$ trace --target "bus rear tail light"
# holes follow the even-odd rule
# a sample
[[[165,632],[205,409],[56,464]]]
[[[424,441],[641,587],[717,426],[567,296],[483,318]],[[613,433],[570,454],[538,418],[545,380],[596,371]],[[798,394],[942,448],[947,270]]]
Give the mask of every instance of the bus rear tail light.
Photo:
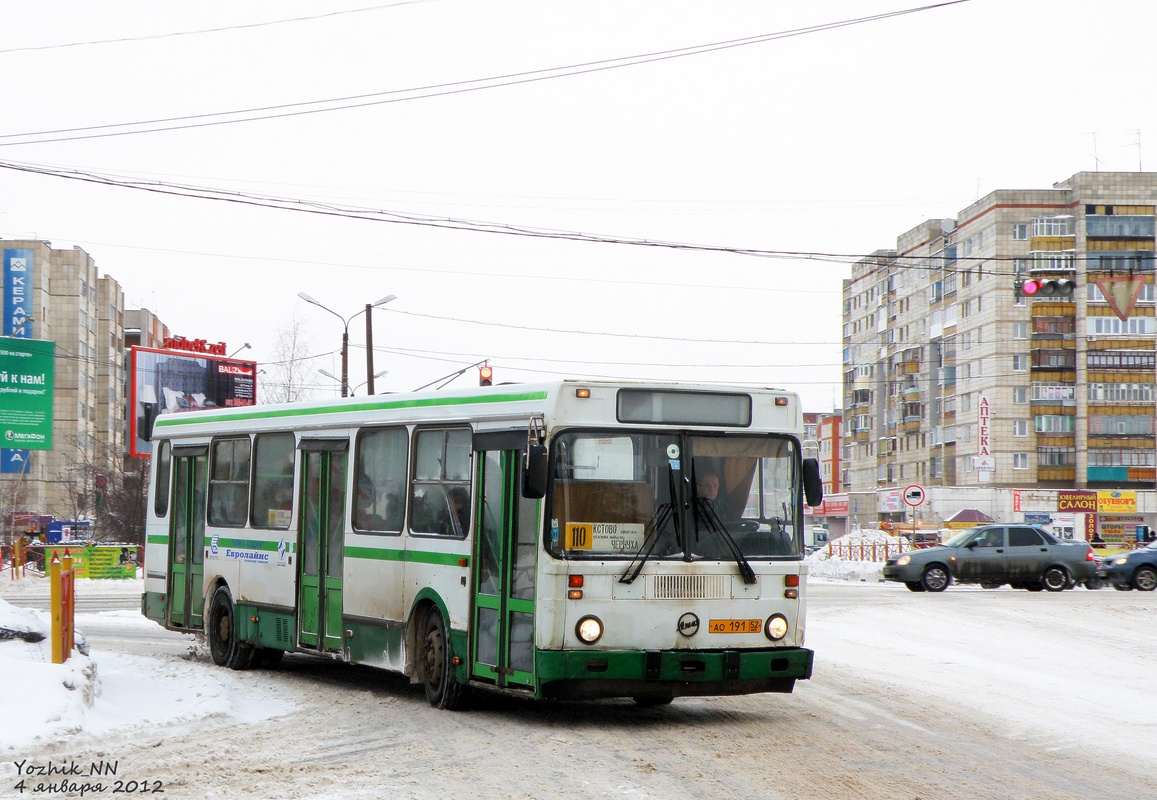
[[[583,592],[582,588],[584,584],[584,575],[568,575],[568,589],[567,596],[569,600],[579,600],[583,598]]]
[[[785,575],[785,586],[790,587],[798,587],[800,584],[800,576],[797,574],[790,575]]]

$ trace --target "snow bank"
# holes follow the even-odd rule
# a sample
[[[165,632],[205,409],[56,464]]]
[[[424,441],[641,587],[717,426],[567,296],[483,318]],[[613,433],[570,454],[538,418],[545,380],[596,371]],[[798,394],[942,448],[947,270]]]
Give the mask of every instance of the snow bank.
[[[38,739],[55,740],[83,728],[86,709],[92,706],[101,691],[96,662],[74,650],[65,664],[52,664],[51,637],[51,620],[47,612],[17,608],[0,599],[0,659],[0,672],[5,688],[4,713],[0,715],[0,747],[15,747]]]
[[[843,557],[829,555],[829,547],[824,547],[808,556],[805,560],[810,578],[819,578],[849,581],[872,582],[882,582],[883,561],[876,562],[855,560]],[[876,529],[864,529],[843,536],[836,540],[840,545],[855,547],[862,545],[878,545],[881,555],[885,545],[891,550],[897,550],[907,544],[907,540]]]

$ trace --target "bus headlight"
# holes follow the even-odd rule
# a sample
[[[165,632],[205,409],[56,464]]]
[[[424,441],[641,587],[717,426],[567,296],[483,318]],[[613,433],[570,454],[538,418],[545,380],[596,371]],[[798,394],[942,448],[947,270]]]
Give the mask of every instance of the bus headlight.
[[[774,614],[767,619],[764,626],[764,632],[766,637],[773,641],[778,641],[784,638],[788,631],[788,621],[782,614]]]
[[[579,620],[576,626],[575,631],[577,638],[582,642],[589,645],[597,642],[601,637],[603,633],[603,624],[597,617],[591,616],[585,616]]]

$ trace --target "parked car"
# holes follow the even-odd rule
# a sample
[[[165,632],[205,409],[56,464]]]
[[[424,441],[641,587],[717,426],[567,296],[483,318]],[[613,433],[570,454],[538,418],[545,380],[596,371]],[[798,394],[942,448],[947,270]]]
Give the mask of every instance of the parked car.
[[[977,583],[986,588],[995,588],[1004,584],[1033,591],[1060,591],[1097,578],[1095,555],[1087,542],[1059,540],[1039,527],[1020,524],[988,524],[966,530],[936,547],[914,550],[890,557],[882,571],[885,580],[902,582],[912,591],[942,592],[952,582]]]
[[[1115,589],[1124,590],[1136,589],[1142,591],[1153,591],[1157,586],[1157,541],[1139,549],[1104,557],[1098,569],[1098,574],[1101,579],[1111,584]]]

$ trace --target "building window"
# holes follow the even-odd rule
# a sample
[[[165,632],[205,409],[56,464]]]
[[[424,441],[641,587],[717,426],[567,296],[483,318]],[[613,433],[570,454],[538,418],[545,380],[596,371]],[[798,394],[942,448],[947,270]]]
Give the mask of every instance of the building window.
[[[1073,236],[1072,222],[1074,217],[1068,216],[1033,218],[1032,223],[1032,236]]]
[[[1028,420],[1013,420],[1013,437],[1028,437]]]
[[[1087,334],[1092,335],[1117,336],[1150,335],[1157,331],[1153,317],[1140,317],[1132,316],[1123,321],[1115,316],[1098,316],[1094,317],[1086,317]]]
[[[1029,237],[1029,223],[1015,223],[1013,226],[1013,240],[1027,240]]]
[[[1014,470],[1027,470],[1029,467],[1029,454],[1024,452],[1020,452],[1016,453],[1013,453],[1013,466]]]
[[[1015,322],[1012,326],[1012,338],[1016,340],[1028,339],[1028,322]]]
[[[1057,415],[1039,415],[1035,417],[1035,428],[1037,433],[1072,433],[1075,429],[1075,416]]]
[[[1012,372],[1026,372],[1028,369],[1028,356],[1024,355],[1014,355],[1012,358]]]

